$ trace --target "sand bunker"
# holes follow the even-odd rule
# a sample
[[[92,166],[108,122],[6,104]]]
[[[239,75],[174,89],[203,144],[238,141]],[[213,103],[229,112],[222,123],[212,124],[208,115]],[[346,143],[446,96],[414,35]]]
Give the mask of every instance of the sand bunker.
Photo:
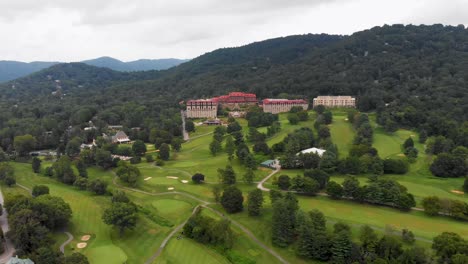
[[[77,244],[77,248],[81,249],[86,247],[87,245],[87,243],[82,242],[84,243],[79,243]]]
[[[174,190],[176,188],[172,187],[168,187],[167,189],[170,191]]]
[[[348,121],[348,118],[343,119],[346,121]]]
[[[143,180],[146,181],[147,181],[151,179],[153,177],[148,177]]]
[[[404,156],[406,155],[399,153],[401,154],[396,155],[399,156]]]
[[[88,241],[89,240],[91,236],[89,235],[85,235],[81,237],[81,241]]]
[[[176,176],[166,176],[166,178],[171,179],[178,179],[178,177]]]
[[[465,193],[463,191],[453,190],[451,190],[452,193],[459,194],[463,195]]]
[[[181,180],[182,183],[188,183],[188,180]]]

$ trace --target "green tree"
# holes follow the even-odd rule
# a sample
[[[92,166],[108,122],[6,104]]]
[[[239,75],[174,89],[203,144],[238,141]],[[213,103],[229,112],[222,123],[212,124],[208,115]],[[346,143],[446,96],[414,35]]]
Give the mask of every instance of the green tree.
[[[462,187],[465,193],[468,193],[468,176],[466,177],[465,178],[464,183]]]
[[[199,184],[204,182],[205,176],[203,174],[199,173],[195,173],[192,177],[192,181],[196,184]]]
[[[212,188],[212,192],[216,202],[220,202],[222,191],[222,186],[218,185],[214,185]]]
[[[236,174],[231,165],[226,165],[225,169],[218,169],[218,172],[220,179],[223,184],[226,184],[231,185],[236,183]]]
[[[112,194],[112,198],[111,199],[112,203],[130,203],[130,199],[128,197],[125,193],[125,192],[117,190]]]
[[[235,146],[233,138],[230,134],[229,136],[227,136],[225,144],[225,149],[228,155],[229,160],[232,160],[235,150]]]
[[[47,228],[41,224],[37,218],[37,214],[30,209],[21,209],[12,215],[10,211],[9,219],[10,229],[9,235],[14,244],[17,251],[21,250],[23,252],[32,252],[49,242],[49,232]]]
[[[347,177],[343,182],[343,195],[347,197],[357,198],[359,191],[359,180],[354,177]]]
[[[433,216],[438,215],[442,208],[441,202],[439,198],[436,196],[431,196],[423,198],[422,203],[422,205],[426,214]]]
[[[209,148],[212,155],[215,156],[222,150],[222,148],[221,144],[218,140],[214,139],[212,139],[214,140],[210,143]]]
[[[255,175],[252,169],[247,169],[246,173],[244,174],[243,179],[246,184],[252,184],[254,179]]]
[[[282,198],[283,198],[283,195],[280,191],[276,190],[272,190],[274,189],[270,190],[269,195],[271,203],[272,204],[278,200]]]
[[[42,195],[49,194],[49,190],[48,186],[44,185],[35,185],[32,190],[32,196],[35,197]]]
[[[325,171],[318,169],[313,169],[311,170],[305,170],[304,172],[304,176],[309,178],[313,179],[319,183],[319,187],[320,189],[324,189],[327,185],[329,180],[329,175]]]
[[[95,179],[93,180],[88,182],[88,184],[87,189],[92,192],[93,192],[98,195],[102,195],[106,193],[107,191],[107,183],[99,179]]]
[[[99,148],[96,150],[95,157],[96,165],[97,165],[103,168],[104,169],[109,169],[113,164],[113,160],[110,151],[107,151]]]
[[[65,149],[65,154],[69,156],[70,157],[74,157],[80,154],[80,146],[82,142],[82,139],[78,137],[76,137],[67,142]]]
[[[147,150],[146,145],[142,140],[135,140],[135,141],[132,146],[132,150],[134,154],[140,157],[144,155],[145,154]]]
[[[33,199],[31,209],[40,216],[40,222],[48,228],[52,230],[59,227],[63,227],[67,225],[72,215],[72,211],[68,203],[65,202],[61,197],[57,197],[46,194],[37,196],[37,197]]]
[[[294,217],[296,209],[284,198],[283,199],[279,199],[273,203],[272,229],[272,245],[279,247],[286,247],[291,244],[294,240],[295,232],[295,217]]]
[[[324,123],[328,125],[329,124],[331,124],[333,120],[333,116],[331,111],[325,111],[323,114]]]
[[[448,263],[453,256],[457,254],[467,254],[468,243],[459,235],[455,233],[451,232],[444,232],[437,236],[433,238],[432,248],[440,259],[442,263]]]
[[[300,120],[299,119],[298,115],[295,113],[289,113],[287,117],[288,120],[291,125],[295,125],[299,123]]]
[[[128,183],[131,186],[135,186],[137,182],[138,178],[141,174],[140,170],[136,166],[130,165],[123,161],[120,161],[117,168],[116,173],[119,178],[124,182]]]
[[[171,146],[174,151],[179,152],[182,146],[183,140],[179,138],[173,138],[171,142]]]
[[[251,190],[248,194],[247,204],[247,208],[249,216],[256,216],[260,215],[261,207],[262,209],[264,200],[262,191],[260,189]]]
[[[121,237],[126,229],[132,229],[136,227],[137,217],[137,211],[135,206],[131,204],[125,203],[112,203],[111,207],[107,209],[103,212],[102,218],[105,224],[114,226],[118,228]]]
[[[332,250],[331,248],[333,264],[334,263],[340,264],[343,263],[348,263],[348,259],[350,258],[351,254],[351,250],[353,245],[351,239],[351,235],[349,231],[347,230],[342,230],[340,231],[335,233],[332,240]]]
[[[28,134],[20,136],[16,136],[14,139],[14,147],[19,156],[27,156],[31,150],[32,151],[35,147],[37,142],[36,138],[29,134]]]
[[[67,156],[61,156],[59,160],[52,165],[54,172],[54,176],[60,181],[64,183],[69,185],[73,184],[76,179],[76,176],[71,166],[71,162],[69,157]]]
[[[194,122],[190,120],[186,120],[185,127],[186,131],[189,132],[194,132],[195,130],[195,126]]]
[[[239,212],[243,210],[243,198],[241,190],[234,186],[230,186],[226,187],[221,197],[220,202],[224,209],[229,213],[235,213]]]
[[[40,172],[41,164],[42,161],[39,158],[35,157],[32,160],[32,169],[34,173],[38,173]]]
[[[89,264],[89,262],[86,256],[80,253],[76,252],[74,252],[74,253],[68,256],[65,256],[64,260],[64,264]]]
[[[411,147],[412,149],[414,146],[414,142],[412,138],[410,137],[406,139],[403,145],[403,149],[406,149]]]
[[[169,147],[166,143],[162,143],[159,149],[159,156],[161,159],[166,161],[169,160],[170,156],[170,151]]]
[[[282,175],[278,177],[278,187],[282,190],[288,190],[291,185],[290,178],[288,175]]]
[[[377,235],[373,229],[367,225],[365,225],[360,228],[359,239],[360,240],[362,249],[365,253],[365,255],[371,255],[375,253],[375,250],[379,240]]]
[[[330,181],[327,186],[326,191],[329,196],[334,199],[338,199],[342,198],[343,194],[343,188],[340,184],[336,183],[338,182]]]
[[[86,165],[82,159],[78,159],[75,164],[76,167],[78,171],[79,176],[86,178],[88,177],[87,169]]]

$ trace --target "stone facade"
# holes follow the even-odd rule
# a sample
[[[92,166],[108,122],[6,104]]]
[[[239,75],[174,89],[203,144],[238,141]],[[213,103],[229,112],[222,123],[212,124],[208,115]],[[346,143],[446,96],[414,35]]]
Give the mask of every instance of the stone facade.
[[[308,104],[307,101],[300,99],[296,100],[280,99],[264,99],[263,102],[263,111],[266,112],[275,114],[284,112],[288,112],[290,111],[292,107],[297,106],[301,107],[305,110],[309,109],[308,108]]]
[[[216,118],[217,114],[218,102],[215,101],[211,99],[200,99],[198,100],[191,100],[187,101],[187,103],[186,114],[187,118]]]
[[[354,97],[348,96],[317,96],[319,97],[313,99],[313,106],[314,108],[318,106],[318,105],[322,105],[326,107],[352,107],[352,108],[356,107],[356,100]]]

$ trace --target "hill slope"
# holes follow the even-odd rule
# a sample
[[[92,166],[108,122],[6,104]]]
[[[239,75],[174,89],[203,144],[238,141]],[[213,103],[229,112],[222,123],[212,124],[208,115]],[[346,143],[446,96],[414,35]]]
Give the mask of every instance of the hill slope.
[[[468,145],[468,125],[462,125],[468,118],[468,30],[462,27],[436,25],[430,26],[395,25],[372,28],[349,36],[311,35],[292,36],[263,41],[236,48],[227,48],[216,50],[173,68],[161,71],[135,72],[121,72],[79,64],[60,64],[38,73],[0,86],[0,109],[2,113],[0,127],[4,127],[11,118],[34,118],[31,113],[31,102],[37,109],[35,116],[56,118],[65,123],[69,122],[70,115],[86,107],[99,119],[113,123],[125,123],[147,128],[147,118],[154,120],[162,114],[175,118],[179,100],[217,95],[236,90],[254,92],[261,98],[270,97],[305,97],[310,99],[320,94],[347,94],[357,96],[359,108],[364,111],[377,110],[377,120],[380,125],[390,128],[396,126],[423,129],[430,135],[443,135],[450,138],[459,145]],[[52,94],[56,89],[55,79],[60,79],[60,86],[67,95],[59,100]],[[63,113],[59,118],[53,108],[61,109]],[[29,131],[35,132],[33,128],[21,128],[22,133]]]
[[[171,68],[189,60],[175,59],[142,59],[134,61],[125,62],[109,57],[101,57],[95,59],[83,61],[81,62],[89,65],[99,67],[103,67],[118,71],[137,71],[160,70]],[[23,77],[33,73],[57,64],[62,62],[32,62],[28,63],[16,61],[0,61],[0,82],[8,81]]]

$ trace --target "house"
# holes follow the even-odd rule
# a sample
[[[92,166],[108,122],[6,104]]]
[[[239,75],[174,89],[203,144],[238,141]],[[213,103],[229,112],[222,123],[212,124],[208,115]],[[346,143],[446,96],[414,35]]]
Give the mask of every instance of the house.
[[[205,125],[221,125],[222,123],[220,119],[214,119],[212,120],[207,120],[202,123]]]
[[[130,141],[129,137],[127,136],[125,132],[121,131],[118,131],[115,135],[111,137],[111,139],[112,143],[116,144],[129,143]]]
[[[303,154],[314,153],[321,157],[322,157],[323,153],[327,152],[326,151],[326,150],[313,147],[314,148],[311,148],[303,150],[296,154],[297,155]]]
[[[276,169],[277,166],[279,162],[276,160],[267,160],[263,162],[259,165],[262,167],[264,167],[272,169]]]
[[[6,264],[34,264],[34,262],[29,259],[22,259],[18,258],[18,256],[14,257],[11,257]]]

